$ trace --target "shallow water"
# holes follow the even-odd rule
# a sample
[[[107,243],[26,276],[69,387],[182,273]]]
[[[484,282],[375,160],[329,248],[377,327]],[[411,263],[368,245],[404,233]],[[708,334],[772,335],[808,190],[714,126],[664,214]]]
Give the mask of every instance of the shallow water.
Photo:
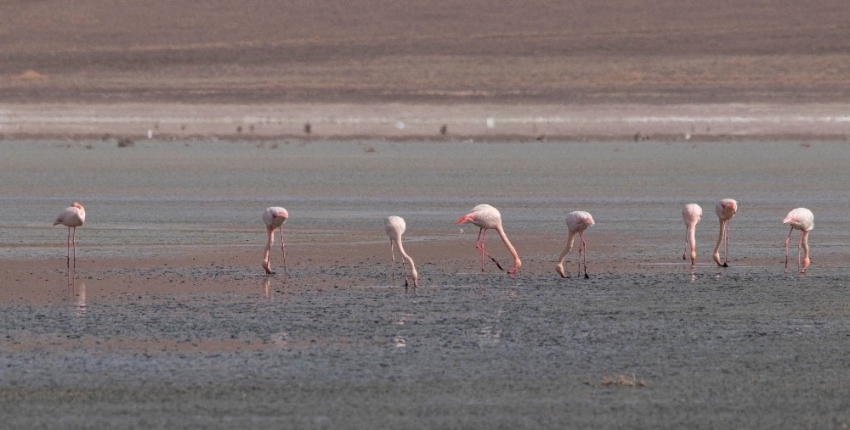
[[[87,206],[87,223],[77,234],[81,251],[90,256],[130,256],[194,245],[239,246],[264,242],[261,212],[266,206],[283,205],[292,215],[286,225],[289,241],[308,241],[317,235],[337,235],[351,230],[375,228],[376,240],[383,240],[381,225],[384,216],[395,213],[407,219],[409,237],[420,231],[459,233],[453,221],[478,203],[490,203],[500,209],[508,232],[527,230],[564,234],[563,216],[570,210],[588,210],[597,220],[593,231],[623,238],[623,246],[657,254],[660,261],[682,247],[684,230],[680,214],[682,204],[696,201],[705,212],[696,237],[699,246],[710,250],[717,235],[713,204],[724,197],[736,198],[740,206],[731,228],[738,255],[774,254],[788,233],[780,221],[789,210],[803,205],[814,211],[817,225],[811,239],[814,255],[842,258],[850,241],[850,175],[846,168],[850,146],[839,142],[715,142],[707,143],[619,142],[597,143],[551,142],[521,143],[338,141],[292,141],[245,142],[139,140],[134,148],[119,148],[112,142],[2,141],[0,149],[0,258],[15,259],[55,256],[64,247],[66,229],[50,225],[60,210],[75,200]]]
[[[848,176],[843,165],[850,147],[837,143],[593,143],[265,142],[142,142],[125,150],[103,142],[2,142],[0,151],[0,256],[4,259],[57,259],[29,270],[9,270],[0,283],[26,284],[34,296],[19,300],[20,288],[1,289],[0,403],[8,406],[0,415],[7,427],[131,428],[232,427],[261,421],[305,428],[446,427],[509,428],[665,428],[841,427],[846,421],[848,306],[847,300]],[[338,240],[379,243],[363,249],[384,250],[383,217],[393,212],[407,218],[409,249],[468,249],[468,258],[447,268],[416,255],[423,286],[417,292],[389,286],[387,255],[345,255],[353,246],[322,259],[294,259],[287,276],[263,276],[258,259],[265,238],[260,214],[270,204],[288,207],[287,243]],[[492,268],[480,275],[473,247],[475,228],[466,225],[463,240],[425,242],[425,238],[460,234],[454,220],[481,201],[500,207],[511,239],[523,244],[523,269],[512,278]],[[77,234],[83,256],[166,256],[206,245],[240,248],[239,262],[213,257],[199,265],[150,260],[66,272],[64,266],[65,228],[49,226],[57,213],[75,199],[87,206],[88,222]],[[589,234],[593,267],[590,279],[560,279],[551,269],[565,233],[564,213],[578,209],[592,212],[597,224]],[[787,232],[780,219],[798,205],[813,209],[817,221],[812,237],[813,269],[805,276],[783,275],[781,246]],[[731,268],[719,270],[707,260],[718,232],[713,203],[726,196],[741,203],[732,225]],[[705,215],[696,235],[702,262],[694,271],[680,259],[683,247],[682,203],[701,203]],[[601,380],[624,374],[646,383],[643,387],[607,386]]]

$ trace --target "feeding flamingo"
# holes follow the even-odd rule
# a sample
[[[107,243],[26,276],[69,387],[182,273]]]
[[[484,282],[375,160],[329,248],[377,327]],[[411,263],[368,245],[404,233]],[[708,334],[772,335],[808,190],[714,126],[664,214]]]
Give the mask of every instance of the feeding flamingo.
[[[584,262],[584,270],[585,278],[589,278],[587,271],[586,255],[587,253],[586,243],[583,237],[583,232],[591,226],[595,225],[593,218],[588,212],[582,211],[573,211],[568,214],[566,218],[566,222],[569,232],[567,244],[564,250],[561,254],[558,261],[556,270],[562,278],[568,277],[565,273],[563,266],[564,259],[571,250],[573,246],[575,235],[578,234],[580,239],[579,250],[579,272],[581,274],[582,258]]]
[[[790,224],[790,229],[789,234],[785,241],[785,269],[787,272],[788,258],[788,246],[791,235],[794,229],[801,230],[800,239],[798,245],[798,269],[801,273],[805,273],[810,264],[808,241],[809,232],[814,229],[813,214],[808,208],[796,208],[788,213],[784,219],[782,224]],[[801,248],[804,252],[801,269],[800,253]]]
[[[60,224],[68,227],[68,237],[67,244],[68,248],[66,262],[69,269],[71,266],[71,249],[73,246],[73,257],[74,265],[75,267],[76,255],[76,248],[75,233],[76,227],[79,227],[83,225],[85,221],[85,210],[83,206],[77,202],[73,202],[72,205],[64,209],[58,216],[53,224],[54,226]]]
[[[507,272],[512,275],[515,274],[521,266],[521,262],[517,252],[507,237],[502,226],[502,221],[500,213],[496,208],[486,204],[482,204],[474,207],[471,212],[461,217],[457,220],[456,224],[460,224],[468,221],[480,228],[478,238],[476,242],[476,248],[481,251],[481,264],[482,272],[484,272],[484,256],[489,257],[497,266],[501,270],[503,270],[501,266],[490,254],[486,252],[484,247],[486,238],[486,231],[489,229],[495,229],[513,257],[514,259],[514,266]]]
[[[728,267],[728,241],[729,225],[732,219],[737,212],[738,205],[736,200],[730,199],[722,199],[716,203],[715,210],[720,222],[720,231],[716,246],[713,255],[713,259],[719,267]],[[719,251],[721,243],[725,243],[725,252],[723,265],[721,264],[719,256]]]
[[[392,281],[394,284],[395,262],[395,254],[394,247],[397,245],[402,258],[403,272],[404,273],[405,287],[408,287],[408,280],[404,266],[405,260],[411,265],[411,276],[413,280],[414,289],[418,288],[418,276],[413,259],[405,252],[402,243],[402,235],[406,229],[406,224],[404,219],[398,216],[388,216],[384,223],[385,232],[390,238],[392,258]]]
[[[702,209],[698,204],[693,203],[685,205],[682,211],[682,216],[686,226],[686,250],[683,254],[683,259],[687,259],[686,256],[689,247],[691,261],[693,267],[696,263],[696,255],[695,232],[696,225],[699,223],[702,215]]]
[[[286,271],[285,248],[282,226],[289,217],[287,210],[281,207],[268,207],[263,214],[263,220],[266,226],[268,235],[268,240],[265,248],[263,260],[263,267],[267,274],[274,274],[270,266],[270,251],[274,241],[274,231],[279,228],[280,232],[281,247],[283,256],[283,262],[285,273]]]

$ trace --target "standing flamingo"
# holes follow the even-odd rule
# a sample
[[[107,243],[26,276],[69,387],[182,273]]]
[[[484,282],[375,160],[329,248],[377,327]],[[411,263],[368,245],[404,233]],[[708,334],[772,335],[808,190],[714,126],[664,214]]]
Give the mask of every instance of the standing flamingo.
[[[61,224],[69,228],[68,235],[67,246],[68,248],[66,262],[69,269],[71,266],[71,249],[73,245],[73,257],[74,265],[75,267],[76,255],[76,248],[75,233],[76,227],[79,227],[83,225],[85,221],[85,210],[83,206],[77,202],[73,202],[72,205],[64,209],[58,216],[53,224],[54,226],[60,224]]]
[[[683,260],[687,260],[686,255],[689,249],[692,266],[695,266],[696,262],[695,228],[700,221],[702,214],[702,209],[698,204],[692,203],[685,205],[682,211],[682,216],[687,229],[686,236],[686,250],[683,254]]]
[[[263,214],[263,220],[266,226],[268,235],[268,240],[264,251],[263,266],[267,274],[274,274],[270,266],[270,251],[274,241],[274,230],[280,228],[281,246],[283,257],[283,262],[285,273],[286,271],[285,248],[282,226],[289,217],[287,210],[281,207],[268,207]]]
[[[788,257],[788,246],[791,235],[796,228],[801,231],[800,239],[798,245],[798,269],[801,273],[805,273],[810,264],[808,241],[809,232],[814,229],[813,214],[808,208],[796,208],[788,213],[784,219],[782,224],[790,224],[790,230],[785,242],[785,269],[787,273]],[[801,247],[804,252],[804,257],[802,261],[802,268],[800,268],[800,255]]]
[[[395,262],[395,255],[394,246],[397,245],[400,253],[403,257],[402,262],[405,283],[405,287],[408,287],[408,280],[404,266],[405,260],[411,265],[411,276],[413,280],[414,289],[418,288],[418,276],[413,259],[405,252],[402,243],[402,235],[406,229],[406,224],[404,219],[398,216],[388,216],[384,223],[385,232],[390,238],[392,258],[392,280],[394,284]]]
[[[719,218],[720,226],[720,231],[716,246],[713,255],[713,259],[719,267],[728,267],[728,241],[729,225],[732,219],[737,212],[738,205],[736,200],[730,199],[721,199],[715,206],[716,213]],[[723,265],[721,264],[719,256],[719,251],[721,243],[725,243],[725,252]]]
[[[486,233],[487,229],[495,229],[513,257],[514,259],[514,266],[507,272],[512,275],[516,273],[521,266],[521,262],[517,252],[507,237],[502,226],[502,221],[500,213],[496,208],[486,204],[482,204],[474,207],[471,212],[461,217],[457,220],[456,224],[460,224],[468,221],[480,228],[478,238],[476,242],[476,248],[481,251],[481,262],[482,274],[484,271],[484,259],[485,255],[491,259],[497,266],[501,270],[503,270],[501,266],[490,254],[486,252],[484,247],[486,238]]]
[[[562,278],[569,277],[565,274],[563,263],[567,255],[571,250],[573,246],[575,235],[578,234],[580,239],[579,251],[579,272],[581,274],[582,258],[584,262],[584,268],[585,278],[589,278],[587,271],[586,255],[587,253],[586,243],[583,237],[583,232],[591,226],[595,225],[593,218],[588,212],[582,211],[573,211],[568,214],[566,218],[566,222],[569,232],[567,244],[564,250],[561,254],[558,261],[556,270]]]

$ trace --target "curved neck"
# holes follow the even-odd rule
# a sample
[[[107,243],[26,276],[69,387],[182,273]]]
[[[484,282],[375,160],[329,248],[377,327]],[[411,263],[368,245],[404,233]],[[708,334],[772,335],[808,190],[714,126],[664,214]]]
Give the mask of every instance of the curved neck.
[[[518,269],[521,265],[521,261],[519,257],[517,252],[507,237],[502,227],[498,225],[495,229],[511,254],[514,260],[514,267]]]

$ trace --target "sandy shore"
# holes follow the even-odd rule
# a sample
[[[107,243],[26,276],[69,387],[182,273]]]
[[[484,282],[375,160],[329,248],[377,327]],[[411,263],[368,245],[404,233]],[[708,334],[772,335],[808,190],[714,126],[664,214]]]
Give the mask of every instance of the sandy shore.
[[[427,104],[387,103],[369,104],[312,104],[294,103],[268,105],[164,104],[0,104],[0,135],[9,138],[39,138],[50,137],[84,139],[113,138],[145,139],[149,135],[158,139],[183,138],[271,139],[275,138],[322,139],[365,139],[369,138],[446,140],[459,139],[513,140],[555,139],[601,140],[621,139],[698,140],[763,139],[846,139],[850,134],[850,104],[712,104],[656,105],[626,104],[581,105]]]

